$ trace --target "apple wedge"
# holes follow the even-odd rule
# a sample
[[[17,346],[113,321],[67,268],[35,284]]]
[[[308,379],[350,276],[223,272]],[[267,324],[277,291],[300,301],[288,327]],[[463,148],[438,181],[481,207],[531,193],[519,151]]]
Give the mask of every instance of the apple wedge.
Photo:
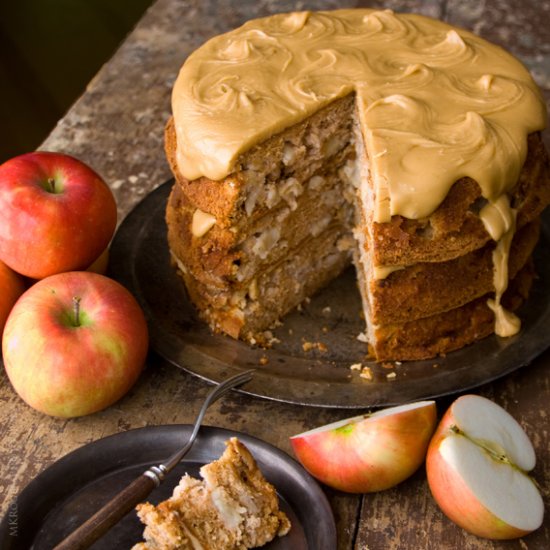
[[[436,404],[433,400],[414,403],[380,410],[371,414],[359,416],[326,425],[289,438],[295,455],[308,472],[325,484],[342,491],[354,493],[376,492],[392,487],[404,480],[414,473],[424,461],[427,448],[437,422]]]
[[[429,446],[426,463],[428,483],[436,501],[446,515],[457,524],[471,533],[481,537],[493,539],[509,539],[523,536],[536,529],[542,524],[544,509],[543,501],[535,483],[527,473],[535,467],[535,453],[529,438],[516,420],[500,406],[482,396],[466,395],[459,398],[452,404],[443,417]]]

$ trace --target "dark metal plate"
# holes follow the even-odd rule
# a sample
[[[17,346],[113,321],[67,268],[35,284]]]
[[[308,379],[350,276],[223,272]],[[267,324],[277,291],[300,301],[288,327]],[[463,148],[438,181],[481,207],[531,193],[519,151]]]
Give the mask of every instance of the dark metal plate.
[[[0,525],[0,548],[5,550],[50,550],[117,493],[153,464],[159,464],[178,449],[190,436],[192,427],[188,425],[173,425],[142,428],[121,433],[93,442],[65,456],[35,478],[16,499]],[[218,458],[225,448],[224,442],[232,436],[237,436],[251,451],[264,475],[277,489],[281,507],[290,518],[292,529],[285,537],[278,538],[262,548],[269,550],[334,550],[336,546],[336,530],[333,516],[327,499],[319,486],[296,461],[280,450],[260,440],[244,434],[218,428],[202,427],[191,451],[177,467],[168,475],[163,484],[152,492],[148,500],[155,504],[169,497],[184,472],[199,478],[199,468],[204,464]],[[136,543],[142,540],[143,526],[133,511],[128,514],[110,531],[92,546],[93,550],[129,549]]]
[[[356,339],[364,329],[360,316],[361,302],[352,268],[313,298],[307,306],[286,316],[283,325],[273,332],[281,341],[268,351],[219,335],[215,335],[198,319],[181,281],[170,264],[164,217],[165,204],[173,181],[168,181],[150,194],[130,213],[121,225],[112,244],[110,259],[111,275],[130,289],[142,305],[149,322],[152,348],[173,364],[207,380],[217,382],[244,369],[259,369],[245,391],[260,397],[305,405],[346,408],[363,408],[398,404],[424,398],[436,397],[470,389],[498,378],[528,364],[550,344],[548,329],[550,325],[550,263],[548,259],[550,225],[546,221],[535,257],[538,277],[528,302],[520,312],[524,328],[517,336],[505,339],[493,336],[436,360],[405,362],[394,367],[395,377],[387,379],[388,370],[382,366],[365,360],[366,345]],[[355,362],[370,366],[374,380],[368,381],[349,369]],[[302,349],[304,341],[324,343],[327,351]]]

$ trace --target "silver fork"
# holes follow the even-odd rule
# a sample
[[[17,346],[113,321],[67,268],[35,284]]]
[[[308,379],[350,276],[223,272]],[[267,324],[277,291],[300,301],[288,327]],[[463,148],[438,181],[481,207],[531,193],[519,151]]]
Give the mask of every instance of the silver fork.
[[[87,548],[108,531],[133,508],[150,494],[152,490],[159,486],[168,474],[190,450],[198,434],[201,423],[208,407],[228,391],[251,380],[254,370],[249,370],[229,378],[212,389],[206,398],[196,418],[190,438],[185,445],[171,456],[163,463],[148,469],[114,497],[103,507],[55,547],[54,550],[83,550]]]

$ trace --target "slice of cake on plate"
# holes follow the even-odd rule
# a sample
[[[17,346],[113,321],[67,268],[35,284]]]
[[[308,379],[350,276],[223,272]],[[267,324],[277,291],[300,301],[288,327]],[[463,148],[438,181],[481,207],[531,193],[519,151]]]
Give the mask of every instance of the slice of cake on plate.
[[[185,60],[172,93],[172,116],[166,128],[166,153],[176,181],[167,205],[168,241],[172,258],[201,317],[215,330],[252,342],[261,341],[262,333],[301,301],[323,287],[353,261],[361,294],[369,348],[378,361],[428,358],[457,349],[491,333],[508,336],[519,332],[520,321],[512,312],[526,299],[534,276],[531,253],[538,239],[540,213],[550,201],[550,166],[540,134],[546,123],[546,107],[538,88],[522,64],[500,48],[468,32],[426,17],[365,9],[324,12],[296,12],[250,21],[240,28],[209,40]]]
[[[280,510],[276,490],[264,477],[247,447],[236,438],[231,438],[222,456],[217,460],[203,466],[200,471],[202,480],[195,479],[186,474],[175,489],[172,497],[156,506],[149,503],[140,504],[137,508],[138,516],[145,525],[144,535],[145,541],[134,546],[132,550],[242,550],[262,546],[276,537],[287,534],[291,525],[285,513]]]

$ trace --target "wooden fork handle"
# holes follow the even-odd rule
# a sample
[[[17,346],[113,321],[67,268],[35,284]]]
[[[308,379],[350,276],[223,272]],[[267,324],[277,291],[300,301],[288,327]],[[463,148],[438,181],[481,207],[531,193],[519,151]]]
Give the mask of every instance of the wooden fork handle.
[[[55,547],[54,550],[83,550],[88,548],[98,539],[116,524],[125,515],[148,496],[157,485],[153,479],[145,475],[141,475],[130,484],[90,518]]]

